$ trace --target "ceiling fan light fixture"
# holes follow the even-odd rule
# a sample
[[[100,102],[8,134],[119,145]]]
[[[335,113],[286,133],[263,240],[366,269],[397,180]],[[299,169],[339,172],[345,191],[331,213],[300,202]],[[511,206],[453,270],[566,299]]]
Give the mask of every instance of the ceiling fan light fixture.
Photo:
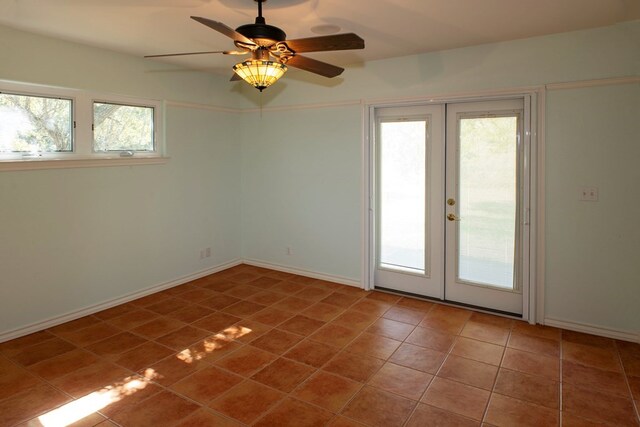
[[[283,76],[287,70],[287,66],[283,63],[267,60],[253,59],[238,63],[233,68],[234,72],[245,81],[262,92],[266,88],[270,86]]]

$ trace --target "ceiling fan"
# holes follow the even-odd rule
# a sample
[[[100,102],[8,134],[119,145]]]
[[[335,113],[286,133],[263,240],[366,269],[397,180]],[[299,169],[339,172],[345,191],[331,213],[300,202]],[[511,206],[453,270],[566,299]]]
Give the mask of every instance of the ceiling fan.
[[[287,40],[285,32],[279,28],[268,24],[262,14],[262,4],[267,0],[255,0],[258,4],[258,15],[255,19],[255,23],[242,25],[234,30],[223,23],[192,15],[192,19],[232,39],[239,50],[194,52],[154,55],[148,55],[144,58],[152,58],[220,53],[227,55],[242,55],[251,54],[251,59],[236,64],[233,68],[235,73],[231,81],[242,79],[261,91],[275,82],[286,72],[288,66],[300,69],[330,78],[340,75],[345,69],[301,55],[299,53],[359,49],[364,49],[364,40],[354,33],[348,33],[298,39]]]

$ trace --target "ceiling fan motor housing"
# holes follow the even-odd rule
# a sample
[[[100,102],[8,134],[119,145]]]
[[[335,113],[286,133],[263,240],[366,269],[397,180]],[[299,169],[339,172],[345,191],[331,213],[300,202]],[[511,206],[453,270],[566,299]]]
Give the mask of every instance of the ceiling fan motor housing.
[[[277,27],[269,25],[264,22],[264,18],[256,18],[256,23],[243,25],[236,28],[237,32],[252,40],[256,43],[262,46],[270,46],[278,42],[286,41],[286,34],[284,31]]]

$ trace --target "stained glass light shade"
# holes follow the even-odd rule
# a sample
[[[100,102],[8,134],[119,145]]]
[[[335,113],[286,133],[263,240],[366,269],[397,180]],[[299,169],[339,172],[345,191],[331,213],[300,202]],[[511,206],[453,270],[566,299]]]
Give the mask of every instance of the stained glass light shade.
[[[234,72],[240,76],[245,81],[261,91],[273,84],[287,71],[287,66],[279,62],[264,60],[259,60],[253,59],[236,64],[233,68]]]

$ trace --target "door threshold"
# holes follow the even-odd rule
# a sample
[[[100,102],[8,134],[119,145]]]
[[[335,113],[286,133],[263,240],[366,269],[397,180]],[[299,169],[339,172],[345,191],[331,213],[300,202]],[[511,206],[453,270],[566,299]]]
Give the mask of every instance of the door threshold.
[[[497,314],[506,317],[522,320],[523,316],[520,314],[473,305],[444,299],[444,300],[436,298],[393,289],[376,286],[374,286],[374,290],[382,291],[388,293],[411,297],[417,299],[431,301],[442,304],[457,307],[461,307],[471,309],[475,311],[493,314]]]

